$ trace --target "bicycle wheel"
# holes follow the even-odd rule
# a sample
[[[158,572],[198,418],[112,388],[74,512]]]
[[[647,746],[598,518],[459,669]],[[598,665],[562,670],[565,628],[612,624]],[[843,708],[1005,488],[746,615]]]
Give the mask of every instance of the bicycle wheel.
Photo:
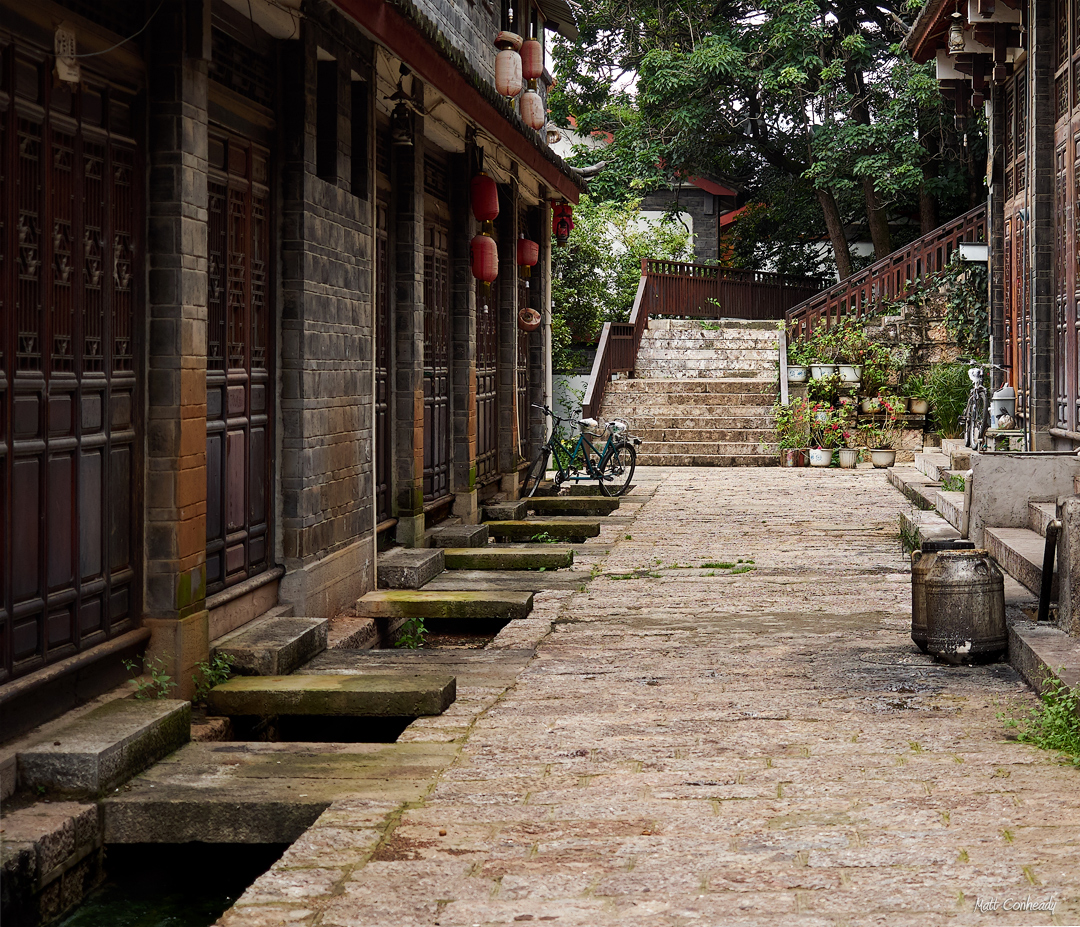
[[[631,444],[618,444],[608,450],[598,465],[600,490],[606,496],[619,496],[625,493],[629,488],[636,465],[636,450]]]
[[[545,448],[540,451],[527,472],[522,489],[522,497],[530,497],[534,496],[541,481],[545,478],[550,452]]]
[[[988,401],[988,395],[986,389],[980,389],[973,397],[972,440],[971,447],[978,451],[984,450],[986,430],[989,426]]]
[[[975,395],[973,391],[968,397],[964,412],[959,421],[963,426],[964,447],[970,448],[974,448],[973,437],[974,430],[973,425],[975,419],[974,415]]]

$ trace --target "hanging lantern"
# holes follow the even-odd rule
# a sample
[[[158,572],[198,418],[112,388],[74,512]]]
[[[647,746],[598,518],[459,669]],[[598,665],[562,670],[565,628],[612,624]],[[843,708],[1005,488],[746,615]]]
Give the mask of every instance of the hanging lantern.
[[[541,96],[535,90],[535,81],[530,81],[530,87],[522,95],[520,101],[520,111],[522,119],[529,127],[537,131],[541,130],[547,122],[547,113]]]
[[[565,246],[574,227],[572,216],[572,206],[568,203],[553,203],[553,233],[559,246]]]
[[[411,112],[403,101],[399,101],[391,114],[391,125],[390,140],[392,146],[413,146],[413,133]]]
[[[504,31],[499,33],[495,43],[500,50],[496,58],[495,67],[495,84],[497,92],[501,95],[508,98],[516,97],[521,91],[523,86],[521,57],[518,51],[522,42],[521,37],[516,34]]]
[[[517,260],[516,262],[521,269],[521,275],[526,278],[530,277],[531,268],[538,263],[539,255],[539,244],[521,236],[517,243]]]
[[[525,332],[532,332],[537,330],[540,326],[542,318],[538,311],[529,307],[523,307],[518,314],[518,325],[519,329]]]
[[[470,185],[470,191],[471,207],[475,218],[481,222],[489,222],[494,220],[499,214],[498,190],[495,181],[488,175],[481,171],[472,178]]]
[[[527,80],[537,80],[541,78],[543,73],[543,46],[537,38],[529,38],[522,43],[520,51],[523,78]]]
[[[484,284],[489,284],[498,277],[498,251],[496,242],[489,236],[485,234],[481,234],[474,237],[471,242],[471,267],[474,277]]]
[[[955,55],[964,53],[965,47],[965,39],[962,21],[962,16],[959,12],[955,12],[951,14],[952,22],[948,29],[947,46],[948,55]]]

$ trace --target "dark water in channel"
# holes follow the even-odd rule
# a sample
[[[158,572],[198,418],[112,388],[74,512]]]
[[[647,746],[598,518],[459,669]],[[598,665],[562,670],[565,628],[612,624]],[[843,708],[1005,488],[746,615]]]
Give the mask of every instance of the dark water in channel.
[[[83,904],[59,923],[58,927],[209,927],[235,902],[247,887],[282,855],[286,846],[215,845],[194,843],[182,845],[155,845],[109,846],[106,851],[106,881],[86,898]]]

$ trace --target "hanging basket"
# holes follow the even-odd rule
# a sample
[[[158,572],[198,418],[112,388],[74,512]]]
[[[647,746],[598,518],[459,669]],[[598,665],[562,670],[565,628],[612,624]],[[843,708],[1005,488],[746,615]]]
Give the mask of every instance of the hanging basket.
[[[518,326],[520,330],[527,332],[532,332],[537,330],[541,324],[542,318],[539,312],[531,308],[527,307],[521,309],[518,314]]]

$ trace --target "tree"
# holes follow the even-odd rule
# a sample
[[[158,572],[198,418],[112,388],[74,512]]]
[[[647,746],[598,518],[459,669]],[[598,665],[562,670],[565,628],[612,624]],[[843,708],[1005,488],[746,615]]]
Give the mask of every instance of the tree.
[[[845,227],[856,221],[866,225],[879,257],[893,249],[891,217],[911,212],[928,218],[949,208],[977,187],[976,158],[963,149],[928,67],[915,65],[896,46],[914,13],[851,0],[724,0],[714,5],[681,5],[673,0],[598,0],[584,13],[577,42],[559,41],[556,53],[558,84],[550,100],[555,117],[574,115],[581,130],[611,132],[615,140],[605,159],[614,166],[615,185],[631,175],[648,190],[688,173],[725,177],[757,207],[738,223],[737,236],[766,229],[762,214],[777,211],[789,226],[795,203],[799,206],[798,236],[789,235],[780,265],[799,266],[810,262],[811,240],[827,236],[841,277],[852,271]],[[763,262],[762,249],[742,247],[735,250],[750,267]]]

